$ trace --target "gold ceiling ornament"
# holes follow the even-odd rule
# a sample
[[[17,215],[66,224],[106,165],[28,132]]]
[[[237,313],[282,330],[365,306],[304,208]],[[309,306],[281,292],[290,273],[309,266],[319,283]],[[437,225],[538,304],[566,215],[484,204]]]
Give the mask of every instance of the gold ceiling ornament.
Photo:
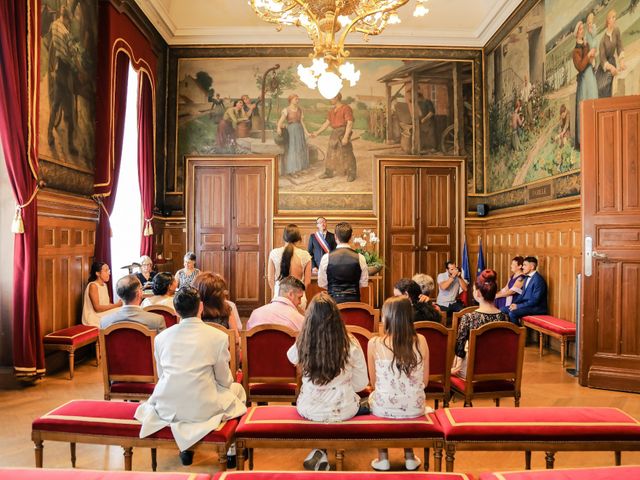
[[[396,11],[411,0],[247,0],[250,6],[262,20],[276,24],[278,32],[287,25],[305,28],[313,43],[314,51],[309,56],[312,60],[311,66],[307,67],[299,64],[297,72],[302,82],[312,89],[317,88],[325,98],[333,98],[340,92],[343,80],[354,86],[360,78],[360,73],[351,62],[346,61],[350,52],[344,48],[347,35],[352,32],[362,33],[366,41],[370,35],[377,35],[383,32],[387,25],[397,24],[401,21]],[[413,16],[425,16],[429,11],[426,5],[427,0],[417,0]]]

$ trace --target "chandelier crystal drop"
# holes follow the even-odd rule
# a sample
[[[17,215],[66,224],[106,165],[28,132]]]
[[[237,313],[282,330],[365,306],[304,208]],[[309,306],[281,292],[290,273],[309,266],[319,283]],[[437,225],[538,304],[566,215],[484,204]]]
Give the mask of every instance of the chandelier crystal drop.
[[[276,30],[281,31],[284,26],[304,27],[313,43],[314,51],[309,55],[312,60],[311,66],[299,65],[297,71],[301,81],[312,89],[317,88],[325,98],[334,98],[342,87],[344,82],[348,82],[350,86],[355,86],[360,77],[360,71],[356,70],[353,64],[345,60],[349,57],[349,51],[344,48],[347,35],[353,32],[361,33],[366,41],[370,35],[381,34],[386,26],[401,23],[397,11],[411,0],[248,0],[249,5],[262,20],[276,24]],[[415,0],[414,16],[424,16],[430,11],[426,6],[427,0]]]

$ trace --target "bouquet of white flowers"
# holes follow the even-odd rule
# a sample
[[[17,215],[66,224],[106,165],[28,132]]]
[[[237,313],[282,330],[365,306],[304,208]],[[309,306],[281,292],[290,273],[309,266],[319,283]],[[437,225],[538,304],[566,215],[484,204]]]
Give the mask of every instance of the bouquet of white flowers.
[[[376,245],[379,244],[379,238],[373,230],[368,229],[364,229],[362,235],[353,239],[353,243],[357,245],[355,251],[363,255],[366,261],[368,266],[372,267],[381,268],[384,266],[383,260],[378,253]]]

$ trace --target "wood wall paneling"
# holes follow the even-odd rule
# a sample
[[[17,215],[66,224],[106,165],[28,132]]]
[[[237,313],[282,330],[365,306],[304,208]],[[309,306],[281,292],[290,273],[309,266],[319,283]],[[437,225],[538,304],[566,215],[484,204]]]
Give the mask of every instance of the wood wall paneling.
[[[547,281],[550,314],[574,322],[576,313],[576,275],[581,272],[582,249],[581,244],[582,237],[579,199],[549,207],[523,208],[483,218],[475,217],[466,217],[466,239],[468,243],[471,273],[474,279],[480,239],[482,242],[486,266],[497,271],[500,286],[506,285],[510,274],[511,259],[517,255],[532,255],[537,257],[539,262],[539,271]]]
[[[38,197],[38,285],[37,290],[41,330],[42,335],[77,324],[81,319],[83,297],[94,252],[96,223],[98,218],[98,208],[94,202],[84,197],[74,196],[44,190]]]

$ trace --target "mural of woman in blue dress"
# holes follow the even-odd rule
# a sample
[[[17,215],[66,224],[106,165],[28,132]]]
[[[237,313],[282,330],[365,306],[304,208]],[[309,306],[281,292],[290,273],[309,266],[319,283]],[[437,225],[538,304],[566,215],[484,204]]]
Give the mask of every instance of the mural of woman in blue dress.
[[[576,44],[573,50],[572,56],[574,65],[577,71],[576,104],[575,112],[576,116],[575,129],[575,148],[580,150],[580,104],[582,100],[594,99],[598,98],[598,88],[595,74],[592,62],[596,55],[596,49],[591,47],[585,39],[585,27],[583,22],[579,21],[576,26],[574,31],[576,39]]]
[[[304,117],[303,112],[299,104],[299,95],[293,94],[288,97],[289,105],[283,110],[277,125],[277,131],[278,135],[282,135],[286,127],[288,141],[284,144],[285,150],[280,175],[294,175],[309,167],[309,160],[308,149],[306,139],[308,132],[304,124]]]

